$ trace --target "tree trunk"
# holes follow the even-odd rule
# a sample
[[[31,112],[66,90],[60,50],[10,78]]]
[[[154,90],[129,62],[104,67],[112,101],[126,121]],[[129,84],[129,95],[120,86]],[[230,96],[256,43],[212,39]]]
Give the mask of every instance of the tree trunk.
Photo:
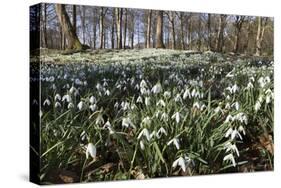
[[[262,43],[265,29],[267,22],[267,18],[258,17],[258,26],[256,40],[256,55],[259,56],[262,54]]]
[[[171,11],[170,10],[168,17],[169,15],[170,27],[172,39],[172,49],[175,49],[176,45],[175,32],[175,28],[174,17],[174,13]]]
[[[62,29],[63,32],[67,40],[68,44],[67,48],[70,49],[80,50],[82,49],[82,45],[77,36],[75,32],[74,31],[73,26],[72,26],[68,15],[67,14],[65,7],[65,5],[60,4],[56,4],[55,6],[56,10],[60,25],[61,25]]]
[[[212,50],[212,40],[211,25],[211,15],[209,12],[208,17],[207,25],[208,39],[208,50]]]
[[[157,20],[156,36],[156,40],[157,40],[156,44],[156,48],[165,48],[163,41],[163,11],[158,11]]]
[[[115,14],[113,10],[112,12],[112,18],[111,33],[111,48],[114,49],[114,38],[115,26],[114,28],[116,20],[115,19]]]
[[[122,48],[122,16],[123,12],[122,8],[116,8],[115,11],[116,11],[117,27],[117,48],[120,49]]]
[[[101,7],[100,9],[99,24],[99,28],[100,26],[99,31],[100,45],[100,49],[104,48],[104,8]]]
[[[76,34],[77,23],[76,14],[77,16],[76,11],[76,5],[74,5],[72,6],[73,16],[72,14],[73,18],[72,16],[73,22],[72,21],[73,24],[73,29]]]
[[[93,11],[93,48],[96,49],[96,42],[97,38],[96,34],[97,30],[97,21],[95,12],[95,8]]]
[[[224,15],[220,15],[219,23],[219,27],[217,35],[216,50],[218,52],[222,52],[223,48],[224,38],[224,30],[226,18],[228,16]]]
[[[48,48],[48,45],[47,38],[48,40],[47,35],[47,5],[48,4],[44,3],[44,20],[43,24],[44,22],[43,26],[43,30],[44,40],[44,44],[45,48]]]
[[[149,10],[148,15],[147,21],[147,25],[146,40],[146,48],[150,48],[151,46],[151,39],[150,41],[151,35],[151,24],[152,14],[152,10]]]
[[[183,24],[184,19],[184,15],[183,14],[185,13],[181,12],[180,13],[180,22],[181,36],[181,49],[184,50],[185,50],[185,44],[184,29],[184,22]]]
[[[124,49],[126,47],[126,43],[127,29],[127,15],[128,15],[127,11],[128,13],[127,9],[124,9],[125,15],[124,27],[124,31],[123,40],[124,38],[123,44]]]

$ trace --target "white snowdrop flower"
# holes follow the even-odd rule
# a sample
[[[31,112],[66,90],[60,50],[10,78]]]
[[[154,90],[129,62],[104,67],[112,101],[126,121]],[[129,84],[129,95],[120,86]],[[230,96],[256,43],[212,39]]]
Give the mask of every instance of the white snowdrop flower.
[[[96,119],[95,124],[98,125],[103,125],[104,124],[104,120],[101,114],[99,114]]]
[[[190,89],[186,89],[183,95],[183,97],[184,101],[187,97],[190,98],[191,98],[191,94],[189,90]]]
[[[74,108],[74,104],[71,102],[69,103],[68,104],[67,108],[69,109],[73,109]]]
[[[124,100],[121,104],[122,109],[125,111],[129,109],[130,108],[130,104],[126,101],[125,103]]]
[[[145,127],[139,134],[137,138],[138,139],[139,139],[143,136],[145,136],[148,142],[149,140],[150,142],[150,136],[149,132]]]
[[[229,128],[226,133],[225,136],[226,138],[230,136],[232,134],[233,130],[232,128]]]
[[[231,161],[233,166],[236,167],[236,163],[234,157],[232,153],[231,153],[227,155],[223,158],[223,161]]]
[[[254,87],[252,83],[253,82],[249,82],[247,86],[247,89],[252,89]]]
[[[225,106],[225,109],[230,109],[231,107],[230,108],[230,103],[228,101]]]
[[[167,132],[166,131],[162,126],[157,132],[156,134],[157,138],[160,138],[162,135],[163,134],[167,136]]]
[[[147,82],[146,84],[145,80],[142,80],[140,83],[140,87],[143,88],[147,87]]]
[[[226,97],[226,100],[230,100],[231,98],[228,94]]]
[[[77,106],[80,111],[83,110],[83,109],[85,105],[83,101],[80,101]]]
[[[160,119],[161,120],[165,122],[167,122],[169,118],[168,114],[165,112],[163,112]]]
[[[47,106],[45,105],[50,106],[51,103],[49,99],[47,99],[43,102],[43,106]]]
[[[271,101],[271,97],[272,96],[268,95],[266,97],[266,102],[268,105]]]
[[[178,151],[180,147],[179,143],[179,139],[178,138],[174,138],[170,140],[167,144],[169,146],[172,142],[174,144]]]
[[[103,90],[103,86],[99,83],[96,84],[96,88],[98,91],[102,91]]]
[[[119,103],[117,102],[115,102],[114,107],[116,109],[120,108],[119,107]]]
[[[225,145],[226,151],[227,152],[231,151],[233,153],[237,153],[235,154],[239,157],[240,156],[237,146],[236,148],[236,144],[232,144],[231,142],[227,142]]]
[[[206,105],[204,103],[202,106],[201,104],[200,111],[204,111],[202,110],[206,109]]]
[[[232,86],[232,93],[236,93],[239,89],[239,88],[236,83]]]
[[[246,135],[246,133],[244,128],[241,124],[238,128],[238,131],[243,133],[243,135]]]
[[[97,109],[97,105],[95,104],[91,104],[89,107],[92,112],[93,112]]]
[[[182,99],[180,94],[177,94],[175,98],[174,99],[175,102],[182,102]]]
[[[103,128],[106,129],[110,130],[109,131],[109,134],[114,134],[115,133],[112,128],[111,125],[112,124],[108,121],[104,124]]]
[[[71,96],[67,94],[62,97],[62,101],[67,101],[68,103],[71,102]]]
[[[84,80],[83,85],[86,86],[88,85],[86,80],[85,82]]]
[[[264,78],[265,77],[260,77],[258,80],[258,82],[261,88],[265,88],[264,87],[266,84]]]
[[[143,103],[142,97],[140,96],[139,96],[136,101],[138,103]]]
[[[91,143],[89,143],[86,150],[86,157],[88,160],[89,154],[94,160],[96,156],[96,147]]]
[[[131,127],[135,129],[136,128],[134,124],[132,122],[130,118],[123,118],[122,121],[122,126],[127,128]]]
[[[89,100],[91,104],[97,103],[96,102],[96,98],[93,96],[91,96]]]
[[[151,123],[151,120],[149,116],[146,116],[142,121],[143,126],[144,125],[148,125],[148,127]]]
[[[60,102],[61,98],[60,94],[56,94],[54,99],[56,100],[54,101],[59,100]]]
[[[110,91],[108,90],[106,90],[105,93],[105,95],[109,96],[110,95]]]
[[[144,95],[148,94],[148,90],[145,88],[141,88],[140,91],[142,95]]]
[[[169,99],[171,96],[171,92],[169,91],[165,91],[163,95],[166,99]]]
[[[177,113],[173,114],[171,118],[176,120],[177,125],[180,121],[181,114],[179,112],[175,112]]]
[[[246,115],[243,113],[242,112],[238,113],[235,117],[235,119],[239,120],[240,122],[246,124],[247,126],[248,122],[248,119]]]
[[[193,104],[193,108],[195,108],[200,109],[200,105],[198,101]]]
[[[75,84],[78,85],[83,85],[83,82],[79,80],[81,79],[77,78],[75,80]]]
[[[160,83],[157,83],[156,86],[155,84],[151,90],[152,93],[157,94],[161,92],[162,91],[162,87]]]
[[[82,141],[86,140],[87,136],[87,133],[83,130],[81,134],[80,135]]]
[[[233,140],[237,137],[241,138],[239,139],[242,140],[242,137],[239,132],[235,129],[234,129],[231,134],[231,139]]]
[[[191,96],[194,97],[195,97],[195,96],[197,92],[194,88],[191,93]]]
[[[234,122],[234,117],[233,116],[229,114],[226,119],[225,122],[225,123],[229,123],[230,121],[230,124],[233,120]]]
[[[184,173],[186,170],[185,160],[181,157],[180,157],[174,161],[172,165],[173,169],[174,168],[178,166],[183,170]]]
[[[58,102],[55,103],[55,108],[60,108],[61,106],[62,105]]]
[[[261,103],[258,101],[257,101],[254,107],[254,109],[256,112],[260,110],[259,109],[261,108]]]
[[[150,97],[145,97],[145,104],[146,106],[150,106],[151,102],[150,101]]]
[[[72,94],[76,91],[76,88],[73,86],[72,86],[69,91],[71,95]]]
[[[165,100],[160,99],[157,103],[156,105],[159,106],[165,107],[166,105],[164,101]]]
[[[238,102],[236,102],[232,104],[231,107],[236,107],[234,108],[238,111],[240,106]]]
[[[269,76],[266,76],[264,80],[265,80],[266,83],[270,83],[271,81]]]
[[[141,139],[140,144],[140,146],[143,151],[145,148],[143,141]]]
[[[216,112],[214,113],[219,113],[219,112],[223,113],[222,109],[219,105],[218,107],[216,107],[214,111]]]
[[[264,95],[260,95],[258,99],[259,102],[262,103],[264,99]]]

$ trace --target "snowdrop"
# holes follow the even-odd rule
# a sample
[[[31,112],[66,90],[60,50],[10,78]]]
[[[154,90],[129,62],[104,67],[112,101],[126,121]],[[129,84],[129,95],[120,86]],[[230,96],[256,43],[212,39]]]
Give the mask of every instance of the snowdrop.
[[[83,101],[80,101],[77,106],[80,111],[84,109],[85,105]]]
[[[96,98],[93,96],[91,96],[89,100],[91,104],[97,103],[95,102],[97,101]]]
[[[86,150],[86,157],[88,160],[89,156],[90,155],[94,160],[96,157],[96,147],[91,143],[89,143]]]
[[[145,97],[145,104],[146,106],[150,106],[151,102],[150,101],[150,97]]]
[[[171,92],[169,91],[165,91],[163,95],[165,97],[163,98],[169,99],[171,96]]]
[[[45,105],[50,106],[51,103],[49,99],[47,99],[43,102],[43,106],[47,106]]]
[[[146,116],[142,121],[142,125],[148,125],[148,127],[151,123],[151,120],[149,116]]]
[[[180,121],[181,114],[179,112],[175,112],[177,113],[173,114],[171,118],[174,119],[175,119],[176,123],[178,124]]]
[[[160,120],[166,122],[168,121],[169,117],[167,113],[163,112],[161,116]]]
[[[55,103],[55,108],[61,108],[61,104],[58,102]]]
[[[122,121],[122,126],[127,128],[131,127],[135,129],[136,128],[134,124],[132,122],[130,118],[123,118]]]
[[[165,100],[160,99],[157,103],[156,105],[159,106],[165,107],[166,105],[164,101]]]
[[[68,102],[68,103],[72,101],[71,98],[72,97],[68,94],[67,94],[62,97],[62,101],[64,101]]]
[[[231,153],[227,155],[223,158],[223,161],[231,161],[233,166],[236,167],[236,162],[232,153]]]
[[[162,127],[157,131],[156,136],[158,138],[160,138],[163,134],[167,136],[167,134],[166,130]]]
[[[178,151],[180,147],[179,143],[179,139],[178,138],[174,138],[170,140],[167,144],[169,146],[172,142],[174,144]]]
[[[191,98],[191,95],[189,89],[186,89],[183,95],[183,97],[184,101],[187,97],[190,98]]]
[[[70,102],[67,107],[69,109],[73,109],[74,108],[74,104],[71,102]]]
[[[142,97],[140,96],[139,96],[136,101],[138,103],[143,103]]]
[[[185,159],[184,161],[183,157],[180,157],[174,161],[172,165],[173,169],[174,168],[178,166],[183,170],[184,173],[186,170]]]
[[[143,136],[146,137],[147,141],[150,141],[150,136],[149,132],[145,127],[139,134],[137,138],[138,139],[139,139]]]
[[[56,94],[54,99],[55,99],[56,102],[57,100],[60,101],[61,100],[61,96],[58,94]]]
[[[162,87],[160,83],[159,82],[155,85],[154,85],[151,91],[152,93],[157,94],[161,92],[162,91]]]

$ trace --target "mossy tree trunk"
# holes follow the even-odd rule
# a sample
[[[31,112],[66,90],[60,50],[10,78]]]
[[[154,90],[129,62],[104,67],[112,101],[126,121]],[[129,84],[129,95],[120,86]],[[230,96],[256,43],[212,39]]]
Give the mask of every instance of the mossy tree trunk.
[[[55,7],[59,22],[61,26],[63,34],[64,34],[67,40],[67,49],[74,50],[82,50],[82,45],[78,38],[72,25],[71,24],[70,19],[66,11],[65,6],[65,5],[60,4],[56,4]]]
[[[165,46],[163,42],[163,11],[158,11],[157,16],[157,21],[156,36],[156,48],[165,48]]]

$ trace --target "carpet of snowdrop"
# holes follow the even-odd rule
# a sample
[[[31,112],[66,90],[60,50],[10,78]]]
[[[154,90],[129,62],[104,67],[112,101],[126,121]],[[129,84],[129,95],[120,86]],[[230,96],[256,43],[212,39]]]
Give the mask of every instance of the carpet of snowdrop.
[[[261,136],[272,141],[269,143],[273,146],[273,106],[274,102],[273,65],[272,61],[247,58],[231,58],[225,55],[209,52],[200,54],[186,51],[162,50],[151,50],[102,51],[94,53],[53,56],[42,55],[42,63],[40,75],[41,87],[40,115],[41,119],[41,179],[46,182],[51,182],[48,173],[54,169],[58,169],[72,172],[78,182],[125,179],[140,179],[157,177],[178,176],[266,170],[273,170],[273,148],[264,147],[260,141]],[[64,63],[54,63],[58,61]]]

